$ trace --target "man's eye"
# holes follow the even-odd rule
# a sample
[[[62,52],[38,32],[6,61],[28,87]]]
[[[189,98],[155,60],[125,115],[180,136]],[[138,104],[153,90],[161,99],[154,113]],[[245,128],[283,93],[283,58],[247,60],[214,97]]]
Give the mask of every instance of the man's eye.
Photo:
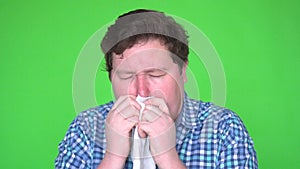
[[[121,75],[118,77],[122,80],[127,80],[132,78],[134,76],[132,75]]]
[[[164,76],[166,74],[164,73],[152,73],[148,75],[151,77],[158,77],[156,78]]]

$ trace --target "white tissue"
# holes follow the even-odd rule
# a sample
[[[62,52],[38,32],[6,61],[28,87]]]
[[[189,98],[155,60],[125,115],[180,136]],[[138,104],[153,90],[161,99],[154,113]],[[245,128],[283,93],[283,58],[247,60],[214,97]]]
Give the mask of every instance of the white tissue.
[[[148,137],[146,138],[140,138],[139,133],[138,135],[137,126],[134,130],[133,128],[133,141],[132,145],[131,156],[133,163],[133,169],[154,169],[156,168],[155,163],[152,157],[150,150],[150,146]],[[141,106],[141,108],[139,116],[139,120],[141,120],[143,109],[144,111],[145,105],[143,102],[152,97],[142,97],[138,95],[136,99],[136,100]]]

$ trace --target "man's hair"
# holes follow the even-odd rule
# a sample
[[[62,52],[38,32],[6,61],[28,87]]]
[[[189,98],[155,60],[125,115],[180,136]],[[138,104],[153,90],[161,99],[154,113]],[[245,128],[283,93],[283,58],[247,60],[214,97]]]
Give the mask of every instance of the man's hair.
[[[125,50],[130,48],[137,44],[142,42],[146,42],[150,39],[158,39],[172,54],[172,60],[176,63],[182,68],[183,64],[188,61],[189,48],[188,47],[188,37],[185,30],[172,18],[166,15],[162,12],[151,10],[141,9],[131,11],[122,15],[120,15],[113,25],[110,26],[102,41],[101,46],[102,50],[105,55],[106,65],[106,69],[109,74],[110,79],[111,77],[111,71],[113,68],[113,53],[118,54],[122,54]]]

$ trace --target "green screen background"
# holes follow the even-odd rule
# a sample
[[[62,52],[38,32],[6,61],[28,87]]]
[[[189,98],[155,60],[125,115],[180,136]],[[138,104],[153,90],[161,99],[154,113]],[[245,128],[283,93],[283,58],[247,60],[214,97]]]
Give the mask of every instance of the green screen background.
[[[53,168],[55,158],[58,152],[57,145],[62,140],[69,125],[76,115],[73,104],[72,89],[72,78],[76,60],[84,44],[99,28],[115,19],[117,15],[136,8],[149,8],[159,10],[188,20],[205,33],[215,47],[223,64],[226,76],[227,87],[226,106],[236,112],[243,120],[255,143],[260,168],[267,169],[300,168],[299,96],[300,36],[300,2],[295,0],[234,1],[166,1],[151,0],[97,1],[58,1],[54,2],[32,1],[16,1],[0,0],[0,7],[0,78],[0,105],[1,118],[0,122],[1,138],[0,168],[28,168],[32,169]],[[195,72],[199,71],[198,80],[202,100],[209,101],[211,92],[209,78],[202,64],[196,62],[192,52],[190,62],[191,69]],[[96,77],[96,95],[98,104],[103,103],[112,98],[110,85],[106,73],[102,71],[100,67]]]

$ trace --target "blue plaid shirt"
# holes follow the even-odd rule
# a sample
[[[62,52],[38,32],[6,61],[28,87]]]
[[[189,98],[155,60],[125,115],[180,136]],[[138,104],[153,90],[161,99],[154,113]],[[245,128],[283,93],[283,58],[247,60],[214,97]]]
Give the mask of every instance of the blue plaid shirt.
[[[187,168],[192,169],[224,169],[233,168],[254,169],[258,168],[253,142],[241,120],[236,114],[229,110],[215,105],[211,103],[207,103],[190,99],[186,94],[182,110],[176,121],[176,148],[180,158]],[[109,103],[90,109],[79,114],[71,124],[63,140],[59,145],[59,153],[55,161],[55,168],[88,169],[92,169],[96,168],[104,157],[106,144],[104,129],[106,117],[114,103],[110,101]],[[129,157],[125,164],[125,169],[132,169],[132,162]]]

